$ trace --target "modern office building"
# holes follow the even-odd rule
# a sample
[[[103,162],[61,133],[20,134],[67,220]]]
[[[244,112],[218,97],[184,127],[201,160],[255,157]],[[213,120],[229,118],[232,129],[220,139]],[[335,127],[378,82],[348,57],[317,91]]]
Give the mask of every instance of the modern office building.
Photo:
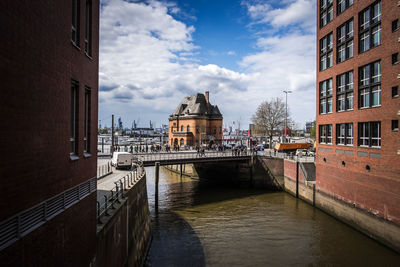
[[[399,87],[400,83],[400,66],[399,62],[400,40],[399,20],[400,16],[400,0],[320,0],[318,2],[317,35],[317,135],[318,140],[316,166],[317,190],[326,195],[362,213],[347,214],[344,208],[339,211],[331,210],[346,220],[355,222],[364,230],[379,239],[391,238],[387,225],[400,226],[400,137],[399,129],[400,109]],[[371,226],[372,219],[376,219],[377,226]],[[355,214],[365,214],[365,218]]]
[[[99,0],[39,1],[21,1],[5,0],[0,2],[0,31],[2,38],[0,46],[0,85],[1,89],[0,106],[0,146],[2,151],[0,162],[1,191],[0,212],[0,261],[2,266],[89,266],[93,262],[96,248],[96,193],[98,80]]]
[[[182,146],[188,145],[191,146],[199,146],[203,144],[221,144],[222,140],[222,124],[223,118],[217,106],[218,105],[211,105],[209,101],[209,92],[207,91],[205,95],[199,93],[195,95],[185,97],[175,110],[169,117],[169,143],[172,147],[177,145]]]

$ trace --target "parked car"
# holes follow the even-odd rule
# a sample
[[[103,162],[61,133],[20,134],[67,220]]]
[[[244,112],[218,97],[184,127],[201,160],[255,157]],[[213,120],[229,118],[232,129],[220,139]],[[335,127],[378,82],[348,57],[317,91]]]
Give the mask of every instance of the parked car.
[[[132,165],[133,161],[133,156],[131,153],[125,152],[114,152],[113,155],[111,162],[112,166],[114,166],[116,169],[121,168],[125,168],[130,169]]]
[[[304,149],[297,149],[296,152],[296,156],[301,156],[299,157],[304,156],[305,156],[309,155],[308,150]]]

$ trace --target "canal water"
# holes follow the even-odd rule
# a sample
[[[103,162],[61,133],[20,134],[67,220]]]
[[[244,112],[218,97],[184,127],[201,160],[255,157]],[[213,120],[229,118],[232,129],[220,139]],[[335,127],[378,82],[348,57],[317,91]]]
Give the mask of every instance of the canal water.
[[[160,168],[160,176],[158,206],[155,204],[154,167],[147,169],[147,184],[153,239],[146,261],[146,266],[306,266],[400,266],[400,255],[385,247],[332,217],[284,192],[268,192],[264,190],[239,188],[191,179],[186,177],[180,178],[179,175]]]

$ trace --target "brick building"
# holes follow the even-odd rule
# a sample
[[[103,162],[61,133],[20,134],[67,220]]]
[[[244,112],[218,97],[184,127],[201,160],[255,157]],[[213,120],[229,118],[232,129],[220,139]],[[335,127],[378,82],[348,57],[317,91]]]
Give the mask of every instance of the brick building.
[[[398,126],[400,111],[400,100],[398,90],[400,82],[400,66],[399,62],[400,40],[399,20],[400,16],[400,2],[396,0],[320,0],[318,1],[317,29],[317,149],[316,170],[317,188],[321,192],[379,220],[400,226],[400,137]]]
[[[203,144],[218,144],[222,143],[222,122],[223,118],[217,106],[218,105],[211,105],[209,101],[209,92],[207,91],[204,95],[199,93],[195,95],[185,97],[175,110],[169,117],[169,144],[172,146],[176,145],[185,146],[183,145],[195,146]]]
[[[0,2],[0,29],[2,40],[0,47],[1,96],[0,101],[0,146],[2,150],[0,162],[1,191],[0,212],[0,261],[2,266],[89,266],[93,261],[96,245],[96,193],[98,72],[99,0],[42,1],[14,0],[5,0]]]

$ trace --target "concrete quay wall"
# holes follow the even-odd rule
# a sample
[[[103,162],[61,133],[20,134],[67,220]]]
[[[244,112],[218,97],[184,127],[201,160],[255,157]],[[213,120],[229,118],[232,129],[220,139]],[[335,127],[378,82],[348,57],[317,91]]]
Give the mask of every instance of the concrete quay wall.
[[[149,213],[148,200],[146,185],[146,176],[144,176],[131,188],[125,193],[125,197],[120,204],[116,205],[114,210],[112,209],[109,210],[109,216],[103,216],[102,223],[97,226],[97,247],[95,260],[93,266],[98,267],[106,267],[111,266],[115,267],[124,266],[143,266],[151,240],[150,217]]]
[[[182,164],[182,174],[183,176],[187,176],[193,178],[198,178],[198,175],[194,166],[194,164]],[[167,165],[162,167],[169,171],[179,174],[180,174],[180,165]]]
[[[394,223],[386,220],[371,213],[367,210],[343,201],[330,194],[326,193],[315,185],[315,182],[311,182],[306,180],[301,168],[297,166],[297,162],[289,160],[284,160],[284,184],[285,191],[299,198],[329,214],[381,243],[400,253],[400,225]]]

